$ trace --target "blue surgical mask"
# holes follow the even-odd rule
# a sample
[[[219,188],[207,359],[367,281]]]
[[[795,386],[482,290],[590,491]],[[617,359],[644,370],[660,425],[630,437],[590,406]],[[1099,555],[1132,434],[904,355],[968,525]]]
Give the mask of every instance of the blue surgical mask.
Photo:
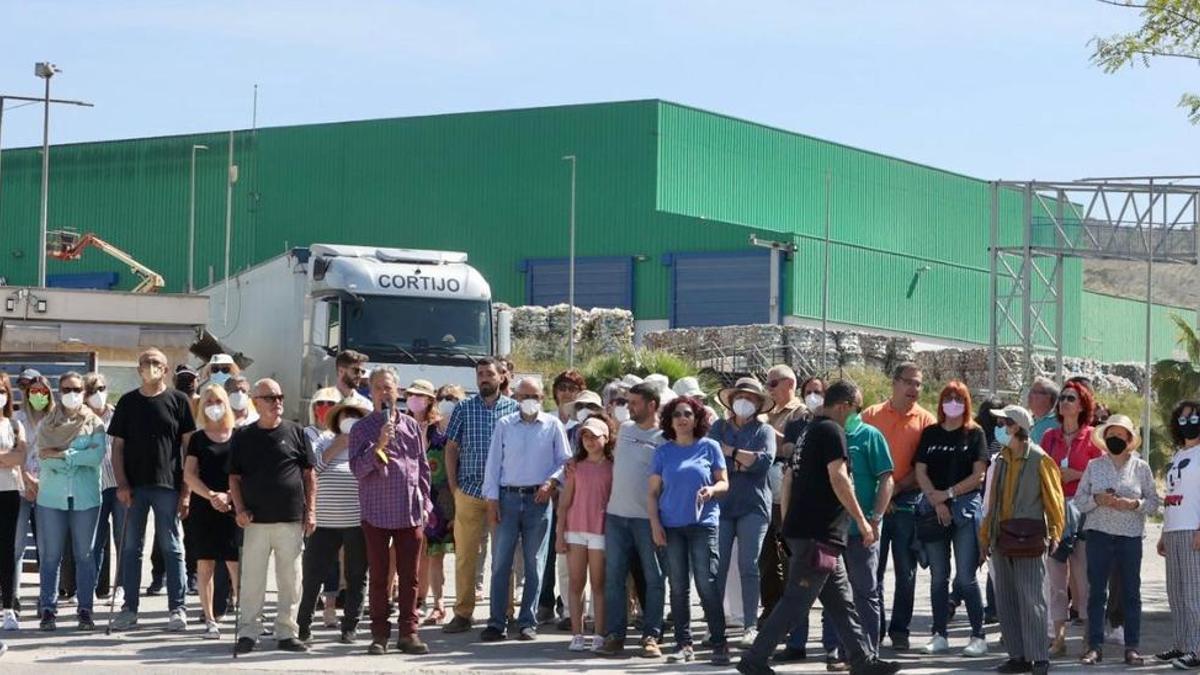
[[[214,384],[223,388],[226,382],[230,377],[230,373],[220,372],[214,372],[210,374],[209,383]]]
[[[995,429],[995,440],[1003,446],[1007,446],[1011,438],[1006,426],[997,426]]]

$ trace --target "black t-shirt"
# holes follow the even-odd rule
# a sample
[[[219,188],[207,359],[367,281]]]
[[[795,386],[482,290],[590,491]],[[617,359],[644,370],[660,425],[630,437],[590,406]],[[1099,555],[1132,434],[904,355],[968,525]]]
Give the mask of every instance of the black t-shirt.
[[[211,438],[201,429],[191,436],[187,451],[188,457],[196,457],[198,462],[198,472],[200,479],[212,492],[228,492],[228,470],[229,454],[232,442],[232,436],[228,441],[218,443]]]
[[[195,430],[189,396],[177,390],[169,389],[160,394],[148,398],[139,390],[130,391],[119,399],[107,431],[109,435],[124,440],[123,465],[127,481],[131,487],[154,486],[179,490],[182,484],[182,436]]]
[[[793,457],[790,501],[783,531],[785,537],[817,540],[841,547],[845,547],[850,520],[849,514],[845,511],[832,487],[827,466],[836,460],[845,460],[849,468],[849,458],[844,430],[829,418],[820,415],[809,424]]]
[[[237,430],[232,438],[230,451],[229,474],[241,476],[241,493],[244,506],[252,514],[254,523],[281,523],[302,522],[305,504],[304,470],[312,468],[310,444],[301,426],[284,419],[277,428],[264,430],[256,423]]]
[[[788,422],[785,426],[783,437],[783,444],[791,443],[797,446],[792,456],[795,457],[807,428],[809,427],[813,420],[802,418]]]
[[[990,457],[985,434],[980,427],[974,426],[969,429],[962,427],[949,432],[938,423],[925,428],[922,433],[919,443],[915,461],[926,465],[927,474],[936,490],[945,490],[970,476],[974,470],[974,462],[981,461],[988,464]]]

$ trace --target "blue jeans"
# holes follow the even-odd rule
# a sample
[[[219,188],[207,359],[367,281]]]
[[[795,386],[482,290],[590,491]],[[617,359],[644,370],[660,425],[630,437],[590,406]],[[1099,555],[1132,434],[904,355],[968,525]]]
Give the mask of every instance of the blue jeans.
[[[955,498],[951,507],[953,522],[948,538],[942,541],[922,543],[929,562],[931,573],[931,597],[933,620],[932,632],[936,635],[948,636],[949,605],[950,601],[951,547],[954,559],[954,584],[966,607],[973,637],[983,638],[983,599],[976,575],[979,565],[980,552],[978,538],[981,499],[978,493]]]
[[[114,533],[119,539],[124,510],[116,498],[116,488],[103,489],[95,544],[93,548],[93,559],[95,563],[97,572],[97,588],[111,590],[111,575],[109,555],[109,544]],[[104,579],[105,572],[109,572],[109,579]]]
[[[1115,568],[1120,577],[1124,618],[1124,635],[1125,649],[1138,649],[1140,645],[1140,625],[1141,619],[1140,570],[1143,552],[1143,538],[1112,535],[1095,530],[1087,530],[1087,573],[1090,589],[1087,611],[1088,615],[1088,644],[1090,648],[1099,650],[1104,642],[1105,611],[1111,571]]]
[[[68,541],[75,563],[76,590],[79,611],[92,612],[96,580],[96,567],[92,555],[100,507],[83,510],[71,509],[69,499],[69,508],[65,510],[37,505],[36,510],[40,581],[40,610],[56,613],[59,582],[59,570]]]
[[[513,563],[519,537],[524,563],[524,584],[518,617],[518,627],[523,628],[536,626],[535,610],[539,597],[548,548],[550,525],[550,504],[535,503],[535,495],[506,491],[502,489],[499,501],[500,521],[494,532],[495,540],[492,567],[489,627],[506,633],[506,617]]]
[[[761,575],[758,563],[759,557],[770,521],[769,517],[761,513],[753,512],[734,518],[720,517],[718,530],[719,544],[718,590],[720,596],[724,598],[735,536],[738,544],[738,558],[742,597],[743,625],[747,627],[755,627],[758,615]]]
[[[853,606],[857,613],[864,639],[873,652],[878,650],[880,638],[880,595],[878,587],[878,574],[880,547],[878,542],[869,547],[864,547],[862,537],[855,535],[848,537],[846,549],[842,557],[853,598]],[[845,659],[846,654],[840,643],[834,624],[827,609],[822,610],[822,645],[826,652],[832,654],[836,650],[840,658]],[[788,638],[787,647],[802,649],[806,646],[809,632],[808,615],[806,612]]]
[[[897,510],[885,516],[881,532],[880,562],[877,575],[880,600],[880,635],[908,637],[913,612],[917,564],[916,552],[914,548],[916,517],[914,512]],[[887,555],[890,548],[894,567],[895,584],[892,614],[890,625],[886,624],[886,606],[883,600],[884,577],[887,570]],[[901,501],[898,497],[895,503],[899,506]]]
[[[694,579],[713,645],[720,646],[726,643],[726,624],[723,605],[718,582],[718,537],[717,528],[698,525],[676,528],[664,528],[667,539],[667,558],[670,583],[670,600],[675,630],[675,642],[680,646],[692,644],[690,621],[690,593],[691,583]]]
[[[166,569],[169,610],[184,608],[185,599],[185,567],[178,515],[179,491],[154,485],[132,488],[133,503],[125,512],[128,523],[121,553],[120,577],[124,591],[124,609],[136,613],[139,607],[139,589],[141,581],[142,560],[147,516],[153,510],[155,522],[156,544],[163,552]]]
[[[654,545],[649,520],[640,518],[627,518],[608,514],[605,518],[605,589],[606,626],[602,627],[606,637],[614,637],[625,640],[627,624],[626,579],[630,571],[631,553],[635,552],[645,579],[645,605],[643,609],[643,636],[653,636],[661,640],[666,591],[665,586],[665,555]]]

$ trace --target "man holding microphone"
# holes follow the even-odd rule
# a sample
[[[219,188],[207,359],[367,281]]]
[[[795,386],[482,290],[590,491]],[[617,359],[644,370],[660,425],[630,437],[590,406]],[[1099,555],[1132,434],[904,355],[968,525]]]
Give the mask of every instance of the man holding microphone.
[[[397,649],[408,654],[427,654],[429,647],[417,635],[417,570],[426,519],[432,508],[430,474],[423,434],[413,418],[395,410],[400,388],[395,372],[389,368],[376,368],[370,375],[370,390],[375,411],[355,424],[350,433],[349,446],[351,469],[358,480],[362,525],[367,547],[372,642],[367,653],[374,655],[385,655],[392,628],[388,618],[391,601],[389,597],[389,549],[394,552],[398,577]]]

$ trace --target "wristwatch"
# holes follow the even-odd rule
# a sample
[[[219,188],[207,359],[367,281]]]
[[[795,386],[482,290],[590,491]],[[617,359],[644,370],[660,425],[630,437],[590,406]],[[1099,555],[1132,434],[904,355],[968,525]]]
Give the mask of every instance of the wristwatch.
[[[948,497],[948,499],[952,500],[955,496],[953,485],[946,490],[946,493]]]

